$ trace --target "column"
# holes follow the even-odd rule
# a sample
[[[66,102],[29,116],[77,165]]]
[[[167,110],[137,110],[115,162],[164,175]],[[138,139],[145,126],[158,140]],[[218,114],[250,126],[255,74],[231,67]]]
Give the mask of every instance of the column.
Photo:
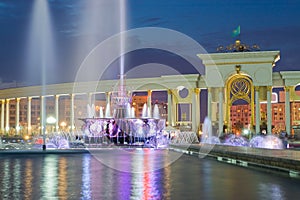
[[[28,97],[27,100],[27,131],[28,135],[31,135],[31,103],[32,97]]]
[[[255,128],[256,134],[260,133],[260,108],[259,93],[259,88],[257,85],[255,88],[255,125],[256,123]]]
[[[74,99],[75,95],[73,94],[69,95],[71,96],[70,107],[70,122],[71,132],[73,132],[75,128],[74,115]]]
[[[207,107],[207,116],[211,121],[212,113],[212,99],[211,88],[208,88],[208,92]]]
[[[168,89],[168,100],[167,98],[168,102],[168,125],[170,126],[174,126],[174,121],[173,123],[172,117],[174,113],[171,111],[173,111],[173,107],[172,103],[173,105],[172,101],[173,103],[172,98],[173,98],[172,91],[171,89]]]
[[[43,150],[46,150],[46,135],[45,131],[46,127],[45,110],[46,112],[45,107],[45,101],[44,96],[40,96],[40,133],[43,137]]]
[[[176,126],[177,118],[178,115],[177,110],[177,106],[178,102],[176,97],[175,99],[175,92],[178,92],[177,88],[174,92],[174,90],[172,90],[172,105],[171,103],[172,107],[172,116],[171,114],[172,122],[172,126]]]
[[[292,87],[290,86],[285,86],[285,121],[286,127],[286,131],[290,136],[291,130],[291,126],[290,111],[290,94]]]
[[[6,128],[5,126],[6,132],[8,132],[10,128],[9,125],[9,110],[10,112],[9,105],[10,99],[6,99]]]
[[[271,108],[272,110],[271,104],[272,88],[272,86],[268,86],[267,89],[267,132],[268,130],[267,134],[272,134],[272,112]]]
[[[1,133],[4,133],[5,129],[4,124],[5,119],[4,119],[5,105],[5,99],[2,99],[1,102]]]
[[[20,98],[16,98],[16,114],[15,123],[16,133],[18,136],[20,128],[19,124],[20,112]]]
[[[199,95],[200,93],[200,89],[198,88],[194,88],[192,94],[192,130],[198,134],[198,132],[200,121],[200,99]]]
[[[58,132],[59,130],[59,95],[55,95],[55,120],[56,118],[55,125],[55,132]]]
[[[197,118],[196,117],[197,121],[197,124],[196,124],[198,128],[199,131],[200,127],[200,121],[201,117],[200,102],[200,94],[201,90],[202,89],[198,88],[196,90],[197,95],[196,93],[197,100],[196,98],[196,107],[197,111],[198,111],[196,116]]]
[[[223,134],[223,127],[224,123],[223,114],[223,88],[220,88],[219,95],[219,135]]]
[[[91,107],[92,103],[92,96],[93,94],[92,93],[88,93],[88,105],[90,105]]]
[[[152,96],[152,90],[148,90],[147,101],[147,110],[148,108],[147,113],[148,117],[152,117],[152,104],[151,106],[152,102],[151,100]]]

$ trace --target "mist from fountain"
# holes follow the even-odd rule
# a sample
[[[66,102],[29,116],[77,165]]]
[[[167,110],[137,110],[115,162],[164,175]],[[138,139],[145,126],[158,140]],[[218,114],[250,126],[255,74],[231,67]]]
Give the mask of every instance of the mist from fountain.
[[[102,118],[104,117],[103,108],[101,105],[99,112],[99,117]]]
[[[153,110],[153,118],[155,119],[159,119],[160,118],[159,109],[157,104],[155,104]]]
[[[232,134],[228,136],[225,140],[223,144],[233,146],[249,146],[249,141],[245,138],[243,136],[239,136]]]
[[[111,118],[111,110],[110,105],[108,102],[106,105],[105,114],[105,118]]]
[[[135,108],[133,107],[131,107],[131,114],[132,118],[136,118],[135,113]]]
[[[94,104],[90,105],[88,103],[87,108],[87,115],[89,118],[93,118],[96,117],[95,105]]]
[[[254,136],[250,141],[246,138],[245,137],[232,134],[230,134],[226,136],[224,141],[222,143],[219,138],[215,136],[213,136],[212,129],[212,125],[210,119],[206,117],[203,124],[202,134],[201,141],[202,143],[213,144],[222,144],[232,146],[240,146],[257,148],[278,149],[283,149],[284,147],[282,140],[278,137],[273,135],[267,135],[263,136],[259,135],[260,136]]]
[[[33,4],[30,28],[29,30],[28,47],[26,54],[27,69],[26,71],[27,73],[23,75],[28,77],[26,79],[31,80],[40,81],[42,86],[41,96],[45,96],[46,92],[47,79],[52,76],[56,76],[52,73],[55,71],[54,67],[56,66],[55,49],[55,41],[53,38],[53,29],[51,20],[51,16],[49,6],[49,1],[35,0]],[[40,121],[40,127],[46,127],[46,108],[45,103],[41,103],[40,114],[41,114]],[[39,133],[43,136],[43,140],[45,143],[46,137],[45,129],[41,128]],[[46,144],[43,142],[43,149],[46,149]],[[17,125],[17,130],[20,128],[18,123]],[[45,101],[41,97],[41,102]]]
[[[282,141],[279,137],[272,135],[267,135],[263,136],[256,136],[251,139],[249,143],[250,148],[251,147],[258,148],[277,149],[283,149],[285,148],[283,143]]]
[[[126,118],[133,118],[131,110],[131,107],[129,103],[126,105]]]
[[[149,117],[148,116],[148,112],[147,114],[148,108],[147,110],[147,105],[146,102],[143,106],[142,112],[142,116],[140,117],[145,118]]]
[[[207,117],[206,117],[203,124],[202,133],[201,141],[202,143],[213,144],[218,144],[220,143],[220,139],[212,134],[212,127],[211,120]]]
[[[151,118],[152,117],[151,113],[152,114],[150,107],[148,107],[147,110],[147,118]]]

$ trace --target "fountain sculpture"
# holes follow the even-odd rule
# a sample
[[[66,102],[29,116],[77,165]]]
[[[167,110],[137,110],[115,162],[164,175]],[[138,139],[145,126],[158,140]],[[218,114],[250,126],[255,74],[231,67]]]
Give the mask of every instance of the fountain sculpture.
[[[101,116],[97,117],[94,114],[94,106],[88,105],[88,117],[83,119],[84,123],[83,130],[84,134],[89,138],[90,143],[91,139],[94,141],[98,140],[95,138],[101,138],[101,142],[105,139],[116,144],[139,145],[145,145],[153,147],[157,147],[157,145],[162,143],[158,141],[162,136],[162,131],[165,127],[165,120],[159,118],[158,108],[157,105],[154,106],[153,117],[150,117],[152,112],[148,109],[146,103],[144,106],[145,112],[144,110],[141,118],[136,118],[134,113],[134,109],[130,106],[131,100],[131,96],[129,92],[127,92],[125,84],[124,75],[121,75],[118,90],[111,92],[112,100],[113,116],[111,117],[110,105],[108,102],[105,112],[105,117]]]

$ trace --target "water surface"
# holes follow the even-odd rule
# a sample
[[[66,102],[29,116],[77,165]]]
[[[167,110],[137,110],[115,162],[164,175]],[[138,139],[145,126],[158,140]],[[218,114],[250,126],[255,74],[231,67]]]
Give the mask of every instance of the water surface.
[[[300,180],[264,171],[260,171],[222,163],[211,159],[205,159],[184,155],[180,156],[175,152],[164,150],[131,149],[126,151],[113,149],[108,149],[88,154],[49,154],[9,155],[0,155],[0,199],[297,199],[300,195]],[[173,156],[178,157],[177,161],[171,162]]]

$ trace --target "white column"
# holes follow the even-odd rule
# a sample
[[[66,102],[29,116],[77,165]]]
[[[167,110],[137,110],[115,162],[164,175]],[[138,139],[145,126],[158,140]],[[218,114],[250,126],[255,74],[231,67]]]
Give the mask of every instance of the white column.
[[[32,97],[28,97],[27,100],[27,131],[28,135],[31,135],[31,103]]]
[[[223,88],[220,88],[219,95],[219,135],[223,134],[223,127],[224,123],[223,114]]]
[[[255,124],[256,124],[255,128],[256,134],[260,133],[260,108],[259,93],[259,87],[257,87],[259,86],[255,87]]]
[[[178,115],[177,108],[177,103],[176,99],[178,98],[175,98],[174,94],[174,90],[172,96],[172,105],[171,103],[172,107],[172,116],[171,114],[172,120],[172,126],[176,126],[177,119]],[[178,92],[178,90],[175,91]]]
[[[88,105],[90,105],[91,107],[92,103],[92,96],[93,94],[92,93],[88,93]]]
[[[291,126],[290,111],[290,95],[291,87],[287,86],[285,88],[285,120],[286,128],[286,132],[290,135],[291,130]]]
[[[75,95],[73,94],[69,95],[71,96],[70,107],[70,122],[71,132],[73,132],[75,128],[74,113],[74,99]]]
[[[10,128],[9,125],[9,110],[10,112],[9,105],[10,99],[6,99],[6,128],[5,126],[6,132],[8,132]]]
[[[197,109],[196,120],[197,120],[196,123],[196,127],[198,127],[198,128],[197,132],[199,130],[200,126],[200,117],[201,119],[200,112],[201,114],[200,105],[200,93],[201,89],[199,88],[197,88],[196,91],[196,98],[197,96],[196,103],[196,111]]]
[[[267,132],[268,130],[267,134],[272,134],[272,116],[271,103],[272,87],[270,86],[268,86],[267,93]]]
[[[208,88],[208,95],[207,99],[208,97],[207,102],[207,116],[211,121],[212,113],[212,97],[211,90],[212,89]]]
[[[46,150],[46,132],[45,134],[46,126],[46,121],[45,117],[46,119],[45,110],[46,112],[45,107],[45,98],[44,96],[40,96],[40,133],[43,137],[43,150]]]
[[[200,122],[200,99],[199,97],[200,89],[196,88],[194,88],[192,92],[192,129],[194,132],[198,134],[198,130]]]
[[[147,109],[148,117],[152,117],[152,100],[151,102],[152,95],[152,91],[150,90],[148,90],[147,101],[147,105],[148,111]],[[149,112],[151,113],[148,113]]]
[[[5,130],[4,123],[5,119],[4,119],[5,105],[5,99],[2,99],[1,102],[1,131],[3,134]]]
[[[55,95],[55,120],[56,118],[55,127],[55,132],[58,132],[59,130],[59,95]]]
[[[197,102],[196,98],[198,97],[196,97],[195,88],[192,92],[192,106],[191,104],[192,108],[192,131],[196,133],[197,133],[197,129],[196,124],[197,120],[196,122],[197,119],[196,118],[197,111],[196,106],[196,100]]]
[[[170,89],[168,89],[168,100],[167,98],[168,102],[168,125],[170,126],[174,126],[172,118],[173,114],[173,107],[172,103],[173,105],[172,101],[173,103],[172,98],[172,90]]]
[[[18,136],[20,128],[19,124],[20,112],[20,98],[16,98],[16,114],[15,123],[16,133]]]

